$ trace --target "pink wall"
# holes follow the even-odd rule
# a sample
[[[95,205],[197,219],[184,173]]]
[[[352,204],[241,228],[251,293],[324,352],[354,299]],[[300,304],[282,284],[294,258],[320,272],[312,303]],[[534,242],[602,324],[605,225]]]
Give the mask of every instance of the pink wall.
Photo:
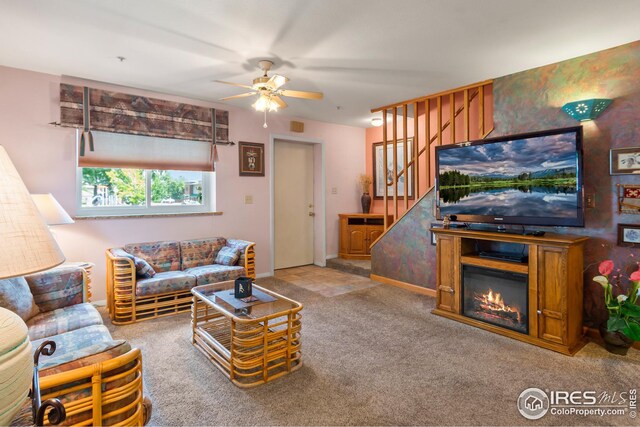
[[[239,238],[256,242],[257,274],[269,274],[270,244],[270,153],[269,136],[275,134],[323,140],[325,148],[326,194],[326,250],[329,257],[338,253],[338,213],[358,211],[360,194],[357,185],[357,177],[364,169],[364,157],[362,153],[365,137],[365,129],[305,120],[305,133],[289,133],[289,121],[295,118],[279,113],[268,115],[269,129],[263,129],[261,114],[228,106],[88,81],[89,86],[225,109],[230,110],[230,140],[265,143],[266,151],[266,177],[238,177],[238,147],[219,147],[220,162],[216,174],[216,209],[223,212],[222,216],[83,220],[71,225],[54,227],[54,233],[68,261],[89,261],[95,263],[93,292],[95,301],[105,299],[105,249],[133,242],[218,236]],[[76,210],[75,130],[66,128],[56,128],[46,123],[59,120],[59,82],[82,83],[81,80],[4,67],[0,67],[0,145],[4,146],[31,193],[52,193],[65,209],[73,216]],[[254,204],[244,205],[244,195],[252,195]],[[332,194],[332,188],[336,188],[338,194]]]

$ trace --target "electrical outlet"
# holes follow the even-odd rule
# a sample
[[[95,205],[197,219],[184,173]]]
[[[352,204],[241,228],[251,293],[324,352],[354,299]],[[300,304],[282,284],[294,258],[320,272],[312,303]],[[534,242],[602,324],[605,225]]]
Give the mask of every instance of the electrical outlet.
[[[595,208],[595,194],[593,193],[587,193],[589,194],[585,194],[585,204],[586,208]]]
[[[245,195],[245,204],[253,204],[253,196],[251,195]]]
[[[337,194],[338,190],[337,187],[332,187],[331,190],[331,194]]]

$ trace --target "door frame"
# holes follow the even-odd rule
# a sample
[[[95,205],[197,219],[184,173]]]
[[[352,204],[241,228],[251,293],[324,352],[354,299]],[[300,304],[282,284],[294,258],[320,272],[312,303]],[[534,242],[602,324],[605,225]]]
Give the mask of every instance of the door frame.
[[[322,267],[326,267],[326,184],[325,161],[325,147],[324,140],[313,138],[308,138],[283,134],[270,134],[269,139],[269,152],[271,153],[269,161],[270,210],[270,258],[269,263],[270,275],[274,276],[275,266],[275,180],[274,174],[275,158],[275,142],[278,140],[285,142],[307,144],[313,146],[314,162],[314,209],[316,222],[314,220],[314,264]],[[316,170],[317,156],[320,153],[320,170]],[[318,182],[320,188],[319,195],[316,190]]]

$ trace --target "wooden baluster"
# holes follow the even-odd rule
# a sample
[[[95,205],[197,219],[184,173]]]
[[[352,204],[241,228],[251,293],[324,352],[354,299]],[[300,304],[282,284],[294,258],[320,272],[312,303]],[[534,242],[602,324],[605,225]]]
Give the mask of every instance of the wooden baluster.
[[[484,88],[485,87],[481,86],[478,88],[479,96],[478,102],[479,120],[479,134],[478,138],[482,138],[484,134]]]
[[[431,150],[430,148],[431,144],[430,121],[430,100],[427,98],[425,101],[425,148],[426,158],[425,167],[425,171],[427,178],[427,189],[431,188],[431,179],[430,160]]]
[[[398,205],[397,176],[397,118],[398,108],[394,107],[393,133],[393,166],[393,178],[392,182],[393,186],[393,193],[394,215],[393,220],[396,221],[399,215]]]
[[[415,189],[414,200],[417,200],[420,194],[419,187],[419,157],[418,150],[419,146],[418,115],[418,102],[413,102],[414,120],[414,130],[413,149],[413,153],[412,155],[413,159],[412,174],[413,186]]]
[[[440,146],[442,145],[442,97],[440,96],[438,97],[437,98],[437,145]]]
[[[450,96],[450,144],[454,144],[456,142],[456,138],[455,115],[455,93],[451,93]]]
[[[465,141],[469,141],[469,90],[465,88],[464,93],[464,135]]]
[[[382,153],[383,173],[380,178],[384,183],[383,187],[384,221],[384,228],[385,230],[391,225],[388,222],[388,202],[387,161],[387,149],[388,145],[387,136],[387,109],[383,109],[383,148]],[[377,173],[374,169],[373,174]],[[374,190],[374,197],[375,195],[375,188]],[[375,158],[375,152],[374,154],[374,160]],[[375,161],[374,166],[375,168]]]
[[[404,212],[408,211],[408,182],[409,178],[408,173],[408,158],[409,154],[408,149],[408,105],[404,103],[403,108],[403,158],[404,162],[403,166],[402,175],[404,178],[403,194],[404,206]]]

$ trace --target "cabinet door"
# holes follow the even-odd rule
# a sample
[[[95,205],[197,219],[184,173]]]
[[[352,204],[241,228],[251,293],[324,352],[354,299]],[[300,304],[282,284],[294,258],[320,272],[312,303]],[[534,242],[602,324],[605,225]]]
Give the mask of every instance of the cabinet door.
[[[383,233],[382,227],[378,226],[369,226],[367,230],[366,252],[368,254],[370,254],[370,248],[371,244]]]
[[[455,255],[457,252],[455,247],[456,243],[456,237],[440,235],[438,237],[436,250],[437,254],[437,307],[442,310],[459,313],[459,306],[459,261]]]
[[[541,246],[538,249],[538,337],[548,341],[560,344],[567,344],[567,302],[566,298],[567,258],[567,249],[555,247]]]
[[[349,254],[366,254],[368,251],[368,246],[366,243],[366,228],[363,226],[350,226],[349,233]]]

